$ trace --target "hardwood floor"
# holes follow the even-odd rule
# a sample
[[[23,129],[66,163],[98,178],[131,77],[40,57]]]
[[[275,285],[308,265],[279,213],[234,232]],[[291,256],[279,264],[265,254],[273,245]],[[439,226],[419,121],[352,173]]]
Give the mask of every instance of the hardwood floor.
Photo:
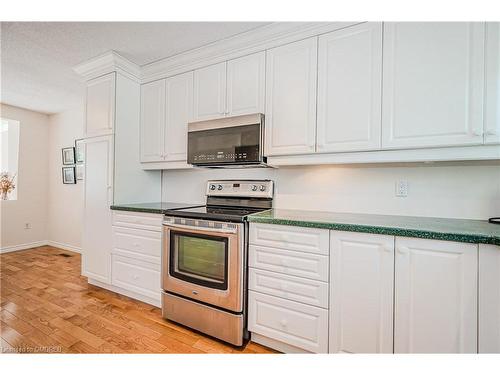
[[[234,347],[163,319],[158,308],[88,284],[86,277],[80,276],[80,255],[75,253],[48,246],[44,246],[24,251],[0,254],[1,271],[0,276],[1,297],[0,302],[0,331],[2,352],[83,353],[275,353],[272,350],[251,342],[242,348]]]

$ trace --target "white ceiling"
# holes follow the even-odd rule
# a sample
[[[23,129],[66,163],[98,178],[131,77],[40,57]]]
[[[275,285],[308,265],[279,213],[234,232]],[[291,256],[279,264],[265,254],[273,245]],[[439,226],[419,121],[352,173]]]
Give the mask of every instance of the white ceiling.
[[[104,53],[112,49],[139,66],[217,41],[268,24],[259,22],[65,22],[1,22],[1,91],[0,102],[49,114],[60,112],[82,101],[83,85],[78,76],[73,72],[72,67],[86,60]]]

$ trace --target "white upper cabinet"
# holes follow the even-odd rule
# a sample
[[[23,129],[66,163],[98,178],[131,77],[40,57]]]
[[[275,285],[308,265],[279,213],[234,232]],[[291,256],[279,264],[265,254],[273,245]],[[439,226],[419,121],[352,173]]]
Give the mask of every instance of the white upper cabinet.
[[[496,22],[491,22],[486,24],[486,78],[485,131],[485,143],[500,143],[500,23]]]
[[[200,69],[194,70],[194,98],[193,121],[199,121],[217,118],[225,116],[226,108],[226,61],[218,64],[213,65]]]
[[[140,157],[140,162],[154,162],[163,160],[164,140],[165,114],[166,103],[165,98],[165,79],[141,85],[141,108]]]
[[[187,126],[192,116],[192,104],[193,72],[189,72],[166,79],[166,120],[164,136],[164,157],[165,161],[186,161],[187,157]]]
[[[317,152],[325,152],[373,150],[380,148],[381,119],[382,52],[382,23],[365,23],[360,25],[329,33],[319,37],[318,66],[318,85]]]
[[[382,148],[404,148],[437,147],[477,144],[483,144],[484,55],[484,23],[448,22],[435,23],[431,22],[384,23],[382,144]]]
[[[477,353],[477,335],[478,315],[477,308],[478,246],[473,244],[410,238],[396,238],[395,277],[395,306],[394,349],[395,353]]]
[[[115,89],[116,75],[114,72],[94,79],[87,82],[86,97],[86,112],[85,133],[85,137],[89,137],[112,134],[114,128],[115,106]]]
[[[265,52],[258,53],[231,60],[227,62],[227,116],[233,116],[264,112],[265,80]]]
[[[287,155],[313,153],[315,149],[316,111],[317,53],[317,37],[307,39],[268,50],[266,58],[266,155]]]
[[[330,342],[329,349],[331,353],[393,353],[393,296],[394,274],[394,236],[389,236],[350,232],[332,231],[330,237],[331,242],[330,295]]]

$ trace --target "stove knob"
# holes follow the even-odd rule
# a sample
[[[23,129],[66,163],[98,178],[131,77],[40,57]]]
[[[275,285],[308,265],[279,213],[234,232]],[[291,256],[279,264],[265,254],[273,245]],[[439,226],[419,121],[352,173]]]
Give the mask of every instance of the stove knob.
[[[217,187],[213,184],[210,185],[210,190],[215,190],[216,188]]]
[[[257,186],[256,185],[252,185],[251,190],[253,191],[257,191]]]
[[[266,186],[265,185],[261,185],[260,187],[260,191],[263,192],[266,190]]]
[[[219,184],[218,186],[218,190],[222,190],[223,188],[223,186]]]

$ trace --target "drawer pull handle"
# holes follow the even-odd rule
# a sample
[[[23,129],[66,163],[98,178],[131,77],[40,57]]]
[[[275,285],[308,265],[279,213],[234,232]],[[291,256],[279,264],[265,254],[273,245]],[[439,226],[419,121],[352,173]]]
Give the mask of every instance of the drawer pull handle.
[[[287,321],[286,319],[282,319],[280,322],[280,324],[282,327],[286,327],[287,325]]]
[[[135,280],[139,279],[139,276],[138,275],[134,275],[133,278]]]
[[[139,243],[134,243],[133,246],[135,247],[139,247],[140,246]]]

